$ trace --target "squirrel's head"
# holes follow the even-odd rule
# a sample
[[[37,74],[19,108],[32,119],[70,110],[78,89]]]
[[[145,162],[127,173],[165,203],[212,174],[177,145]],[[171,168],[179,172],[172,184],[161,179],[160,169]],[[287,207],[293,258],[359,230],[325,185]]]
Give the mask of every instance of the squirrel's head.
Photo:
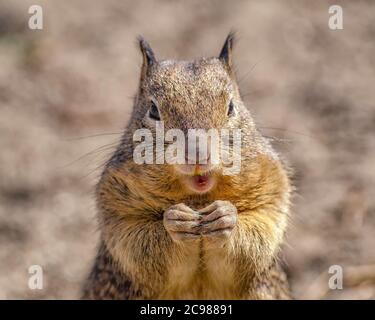
[[[202,58],[191,61],[157,60],[150,46],[143,38],[138,39],[143,58],[139,91],[136,98],[133,123],[137,129],[147,129],[154,133],[161,124],[165,133],[172,129],[177,129],[184,134],[184,156],[185,164],[176,164],[169,166],[191,192],[204,193],[212,189],[216,182],[215,176],[221,173],[224,166],[222,162],[218,164],[209,161],[213,153],[211,141],[212,137],[205,135],[208,140],[206,153],[199,150],[199,140],[202,135],[202,128],[206,133],[211,129],[216,130],[220,139],[223,129],[229,130],[230,135],[234,129],[241,129],[245,126],[252,126],[252,122],[248,112],[241,99],[235,77],[232,63],[233,33],[230,32],[219,55],[211,58]],[[188,137],[190,129],[200,129],[197,140],[192,144]],[[166,146],[177,139],[170,141],[164,141]],[[192,154],[197,162],[190,162]],[[195,149],[191,150],[192,145]]]

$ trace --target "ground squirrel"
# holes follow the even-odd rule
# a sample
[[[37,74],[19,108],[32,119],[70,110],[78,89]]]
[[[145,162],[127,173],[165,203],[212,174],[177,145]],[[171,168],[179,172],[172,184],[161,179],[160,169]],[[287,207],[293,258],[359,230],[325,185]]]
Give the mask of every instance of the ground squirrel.
[[[135,99],[133,113],[118,148],[107,164],[98,184],[96,191],[101,238],[97,258],[83,290],[83,299],[278,299],[289,298],[289,290],[285,275],[279,265],[278,256],[289,216],[289,202],[291,187],[286,168],[267,140],[257,130],[251,115],[241,99],[232,64],[233,33],[228,35],[219,57],[198,59],[191,61],[157,60],[150,46],[144,39],[140,38],[139,43],[143,58],[139,89]],[[138,164],[133,161],[135,146],[133,136],[137,129],[147,128],[154,134],[157,121],[163,121],[165,129],[178,128],[184,133],[193,128],[241,129],[241,167],[238,173],[230,175],[222,175],[224,164],[209,165],[191,164]]]

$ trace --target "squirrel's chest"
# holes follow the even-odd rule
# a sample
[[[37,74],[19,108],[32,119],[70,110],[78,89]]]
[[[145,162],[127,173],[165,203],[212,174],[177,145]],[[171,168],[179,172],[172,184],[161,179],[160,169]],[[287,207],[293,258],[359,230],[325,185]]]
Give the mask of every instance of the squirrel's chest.
[[[234,272],[232,264],[229,263],[224,255],[224,252],[219,250],[211,251],[207,251],[204,247],[203,239],[199,244],[187,248],[178,263],[171,267],[167,285],[160,297],[162,299],[235,299],[234,277],[233,276]]]

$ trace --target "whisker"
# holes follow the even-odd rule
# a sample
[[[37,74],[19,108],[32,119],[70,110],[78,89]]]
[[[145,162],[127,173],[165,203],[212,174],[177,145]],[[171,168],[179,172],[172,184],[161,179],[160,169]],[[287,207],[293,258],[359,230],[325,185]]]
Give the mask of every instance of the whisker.
[[[65,139],[65,141],[73,141],[82,140],[84,139],[98,137],[103,136],[116,135],[120,135],[124,133],[122,132],[113,132],[109,133],[104,133],[96,134],[85,136],[78,137]]]
[[[94,155],[99,153],[105,151],[109,150],[116,146],[119,142],[120,141],[114,141],[114,142],[101,146],[92,150],[76,159],[72,161],[67,164],[63,165],[64,166],[57,168],[60,169],[66,168],[78,162],[91,155]]]
[[[251,66],[250,70],[249,70],[243,75],[239,77],[238,83],[240,84],[247,80],[247,79],[251,73],[252,73],[255,68],[260,62],[262,60],[260,60],[258,61]]]
[[[98,171],[103,168],[106,164],[108,160],[104,160],[106,161],[103,161],[93,169],[86,174],[80,177],[79,176],[79,180],[83,180],[87,178],[93,174],[94,173]],[[101,172],[103,170],[100,170],[100,174]]]
[[[296,140],[290,139],[286,139],[278,138],[273,136],[263,135],[263,136],[271,141],[280,142],[284,142],[291,143],[295,141]]]
[[[256,95],[263,92],[267,91],[267,88],[259,88],[254,90],[243,92],[241,92],[241,97],[245,99],[251,96]]]
[[[259,129],[274,130],[281,131],[293,134],[299,135],[315,140],[317,140],[317,137],[312,136],[305,133],[300,132],[292,130],[281,128],[272,127],[268,127],[258,126]]]

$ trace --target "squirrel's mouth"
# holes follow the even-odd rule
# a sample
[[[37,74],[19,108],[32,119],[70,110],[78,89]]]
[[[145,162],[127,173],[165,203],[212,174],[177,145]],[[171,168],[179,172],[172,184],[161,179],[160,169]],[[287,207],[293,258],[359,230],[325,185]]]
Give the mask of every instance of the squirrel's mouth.
[[[186,181],[187,183],[187,187],[191,190],[197,193],[205,193],[211,190],[215,183],[215,180],[213,176],[206,173],[202,175],[196,175],[191,177],[187,177]]]
[[[197,168],[194,173],[193,175],[185,175],[183,178],[187,187],[187,188],[196,193],[205,193],[211,190],[213,187],[215,183],[215,179],[211,171],[200,172],[198,168]]]
[[[209,191],[214,187],[216,179],[214,173],[215,168],[209,165],[179,165],[174,167],[176,171],[177,171],[181,178],[181,179],[187,188],[194,193],[198,193],[200,194],[205,193]]]

